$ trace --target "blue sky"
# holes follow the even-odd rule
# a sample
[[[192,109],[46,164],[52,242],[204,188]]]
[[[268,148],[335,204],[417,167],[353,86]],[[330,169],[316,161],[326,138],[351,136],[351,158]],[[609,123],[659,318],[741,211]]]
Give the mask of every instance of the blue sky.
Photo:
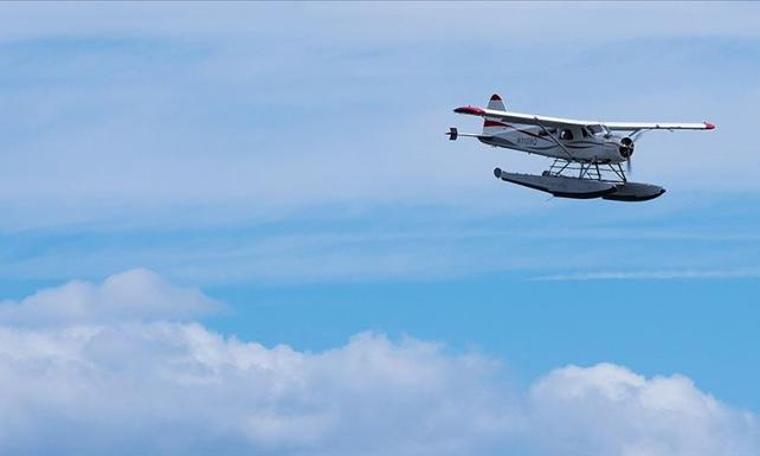
[[[524,423],[585,409],[582,403],[565,409],[548,399],[576,378],[629,382],[644,391],[672,381],[667,398],[698,397],[701,404],[719,401],[721,437],[702,444],[707,454],[748,454],[760,447],[759,426],[733,423],[756,420],[760,409],[758,344],[760,259],[760,153],[751,136],[760,113],[760,8],[750,3],[595,3],[258,4],[156,3],[8,4],[0,8],[0,124],[0,208],[0,330],[0,337],[59,366],[57,355],[26,343],[36,337],[70,341],[68,334],[108,334],[118,348],[94,355],[74,343],[72,353],[109,373],[131,353],[141,356],[166,336],[166,342],[140,363],[157,373],[187,340],[224,341],[210,352],[238,354],[238,341],[266,346],[266,356],[296,358],[312,372],[351,365],[352,353],[384,353],[401,372],[418,363],[452,380],[440,388],[442,396],[471,384],[519,407],[503,406],[521,424],[507,443],[493,436],[489,426],[472,430],[455,422],[432,426],[429,451],[497,453],[511,447],[538,454],[673,454],[697,454],[674,429],[623,431],[617,437],[537,444]],[[660,184],[669,191],[657,200],[639,204],[555,199],[493,179],[493,167],[540,172],[547,161],[464,141],[451,143],[442,135],[450,125],[477,132],[478,123],[450,112],[461,104],[484,104],[492,92],[501,93],[510,109],[549,115],[616,120],[713,121],[719,128],[710,132],[649,133],[639,142],[634,163],[634,180]],[[338,415],[333,434],[323,429],[326,418],[245,415],[261,405],[240,399],[246,431],[204,435],[195,447],[282,454],[335,454],[380,451],[339,437],[381,428],[394,435],[393,420],[356,419],[366,427],[352,428],[350,414]],[[35,418],[33,404],[21,401],[5,425],[36,435],[35,423],[47,423],[51,441],[105,416],[120,424],[147,410],[100,409],[74,400],[64,406],[87,411],[81,420]],[[146,429],[130,428],[124,433],[151,450],[187,451],[180,434],[159,442]],[[348,399],[335,393],[337,404],[380,404],[405,393],[380,385]],[[245,385],[214,370],[224,388],[213,393],[234,401]],[[104,424],[104,441],[84,439],[61,450],[99,452],[113,429]],[[475,392],[456,405],[499,422]],[[31,440],[0,436],[0,448],[45,452]],[[471,354],[499,365],[498,381],[470,366]],[[141,386],[131,385],[178,399],[161,381]],[[302,400],[287,395],[285,416],[297,415]],[[22,378],[23,368],[0,364],[8,378]],[[421,454],[412,437],[397,453]],[[319,380],[303,380],[317,392],[332,397]],[[611,414],[636,415],[613,400]],[[168,414],[177,429],[197,425]],[[313,429],[313,434],[290,433],[288,424]],[[400,407],[394,420],[420,418]],[[449,426],[463,431],[460,439],[448,442]],[[353,385],[349,368],[335,383]],[[93,385],[69,372],[72,385]],[[155,336],[156,325],[180,325]],[[58,389],[34,383],[42,396]],[[197,341],[186,348],[196,358]]]

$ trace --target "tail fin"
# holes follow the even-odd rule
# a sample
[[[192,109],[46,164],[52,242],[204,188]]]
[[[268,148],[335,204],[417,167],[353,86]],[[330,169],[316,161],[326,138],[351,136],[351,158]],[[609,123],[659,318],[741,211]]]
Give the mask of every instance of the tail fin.
[[[492,135],[508,129],[507,125],[498,118],[484,116],[483,135]],[[501,97],[497,94],[493,94],[490,99],[487,108],[490,109],[504,111],[506,110],[505,105]]]
[[[501,97],[497,94],[493,94],[490,99],[489,104],[488,102],[487,108],[490,109],[505,111],[505,105]]]

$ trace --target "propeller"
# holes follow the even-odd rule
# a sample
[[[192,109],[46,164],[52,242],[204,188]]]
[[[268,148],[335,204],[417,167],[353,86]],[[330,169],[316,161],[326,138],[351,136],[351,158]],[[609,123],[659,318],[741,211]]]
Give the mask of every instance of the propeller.
[[[631,159],[633,152],[634,145],[645,131],[645,130],[642,129],[634,131],[629,137],[621,139],[621,143],[626,143],[625,139],[630,139],[630,144],[631,149],[626,161],[626,165],[627,173],[630,174],[632,173],[632,161]]]
[[[630,137],[625,137],[620,140],[619,152],[622,157],[625,158],[627,171],[630,174],[632,171],[632,160],[631,160],[634,150],[634,140]]]

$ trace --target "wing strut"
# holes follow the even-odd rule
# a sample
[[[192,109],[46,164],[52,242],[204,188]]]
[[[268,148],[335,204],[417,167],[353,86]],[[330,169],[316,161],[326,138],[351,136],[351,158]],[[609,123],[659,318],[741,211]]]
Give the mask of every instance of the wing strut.
[[[567,154],[571,161],[575,161],[574,157],[564,145],[550,133],[547,129],[538,119],[538,117],[534,117],[534,120],[538,126],[542,129],[547,136],[551,138],[554,143],[556,144]]]

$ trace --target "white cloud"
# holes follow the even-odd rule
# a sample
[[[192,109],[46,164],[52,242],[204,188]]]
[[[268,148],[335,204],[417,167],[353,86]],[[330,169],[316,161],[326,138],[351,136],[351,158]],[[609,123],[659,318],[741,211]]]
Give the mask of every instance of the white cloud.
[[[555,370],[534,385],[530,395],[535,422],[551,437],[543,441],[553,454],[679,455],[743,455],[756,454],[760,447],[759,423],[754,415],[734,411],[698,389],[690,379],[679,375],[647,379],[622,367],[609,364],[602,364],[589,368],[573,366]]]
[[[285,346],[271,348],[222,337],[196,324],[150,324],[29,331],[6,328],[0,330],[0,401],[4,407],[0,419],[0,449],[29,451],[68,445],[72,451],[103,451],[117,442],[128,445],[124,452],[149,451],[200,452],[212,447],[235,452],[245,449],[282,453],[297,452],[336,454],[450,454],[495,442],[512,429],[508,397],[492,384],[493,364],[474,356],[447,356],[435,345],[412,340],[394,344],[381,336],[366,334],[355,336],[346,346],[316,354],[299,352]]]
[[[0,303],[0,323],[29,324],[43,324],[50,323],[61,324],[110,322],[114,321],[167,319],[172,320],[183,320],[219,310],[221,306],[212,299],[204,295],[198,290],[173,286],[152,271],[144,269],[133,269],[107,278],[100,285],[82,281],[72,281],[61,286],[40,291],[18,302],[6,300]]]
[[[86,304],[73,320],[68,307],[83,294],[70,285],[37,294],[46,296],[46,310],[55,314],[56,303],[61,303],[63,321],[77,324],[24,328],[0,325],[0,453],[125,453],[388,454],[499,454],[509,451],[525,454],[583,455],[748,455],[760,452],[760,428],[754,415],[732,409],[696,387],[690,379],[678,375],[648,378],[611,364],[556,369],[540,379],[524,394],[510,387],[499,362],[473,354],[452,354],[440,345],[408,338],[397,342],[372,332],[356,335],[344,346],[316,353],[299,351],[286,346],[269,347],[220,335],[196,323],[167,323],[160,319],[184,307],[179,301],[199,299],[197,293],[168,285],[150,273],[140,271],[114,276],[96,288],[100,305],[120,307],[126,297],[146,297],[143,306],[172,296],[178,302],[172,312],[139,313],[145,321],[119,323],[102,317],[99,307]],[[83,318],[90,311],[98,318]]]

